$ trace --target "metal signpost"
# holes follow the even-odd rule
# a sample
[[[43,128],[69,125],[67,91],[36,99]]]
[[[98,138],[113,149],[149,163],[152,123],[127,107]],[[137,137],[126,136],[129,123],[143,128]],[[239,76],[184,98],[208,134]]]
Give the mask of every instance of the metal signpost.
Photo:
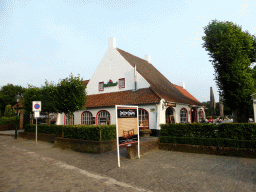
[[[115,106],[116,114],[116,125],[117,145],[118,166],[119,168],[120,166],[120,155],[119,148],[128,147],[130,147],[138,145],[138,156],[140,159],[140,148],[138,120],[138,106],[117,105]]]
[[[34,112],[34,116],[36,119],[36,146],[37,144],[37,118],[40,117],[41,105],[41,101],[33,101],[32,104],[32,111]]]

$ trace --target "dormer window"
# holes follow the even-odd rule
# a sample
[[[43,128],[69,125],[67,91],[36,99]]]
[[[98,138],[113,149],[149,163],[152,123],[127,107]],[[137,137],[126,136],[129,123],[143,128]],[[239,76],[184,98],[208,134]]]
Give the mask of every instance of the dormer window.
[[[125,78],[121,78],[123,79],[119,79],[119,88],[125,88]]]
[[[104,82],[99,82],[99,91],[104,91]]]

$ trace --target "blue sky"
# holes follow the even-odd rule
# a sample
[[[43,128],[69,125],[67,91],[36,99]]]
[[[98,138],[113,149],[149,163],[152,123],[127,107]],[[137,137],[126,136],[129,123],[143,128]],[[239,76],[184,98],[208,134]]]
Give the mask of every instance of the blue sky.
[[[9,83],[25,87],[29,84],[39,87],[47,81],[56,83],[69,76],[71,71],[76,77],[79,73],[84,80],[90,79],[108,49],[108,38],[116,37],[117,47],[141,58],[146,54],[151,55],[151,63],[171,82],[175,84],[185,81],[185,88],[196,98],[201,102],[210,100],[210,87],[213,87],[216,103],[219,98],[218,89],[214,80],[214,69],[205,50],[202,46],[203,27],[213,20],[230,21],[242,26],[243,31],[247,30],[252,34],[256,34],[256,4],[253,0],[215,1],[193,0],[103,0],[43,0],[0,0],[0,87]]]

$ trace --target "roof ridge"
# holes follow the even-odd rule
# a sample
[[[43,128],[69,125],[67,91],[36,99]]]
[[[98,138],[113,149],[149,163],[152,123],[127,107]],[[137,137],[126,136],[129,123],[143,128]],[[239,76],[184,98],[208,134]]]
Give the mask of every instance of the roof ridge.
[[[165,76],[150,63],[147,61],[131,54],[118,48],[116,48],[117,50],[124,59],[133,67],[136,65],[136,69],[141,76],[149,83],[152,91],[159,97],[164,99],[168,101],[180,103],[186,103],[190,104],[203,105],[184,89],[182,89],[183,91],[179,90],[176,86],[178,86],[179,85],[175,85],[168,80]]]

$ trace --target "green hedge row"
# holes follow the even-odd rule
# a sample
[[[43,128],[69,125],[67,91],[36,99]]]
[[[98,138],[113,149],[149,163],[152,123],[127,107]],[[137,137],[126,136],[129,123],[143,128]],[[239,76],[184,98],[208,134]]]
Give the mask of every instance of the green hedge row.
[[[49,125],[43,124],[39,124],[38,123],[37,128],[38,133],[51,134],[62,135],[62,127],[65,127],[62,125]],[[34,124],[26,124],[24,127],[24,132],[31,132],[35,133],[36,129],[36,125]]]
[[[16,117],[1,117],[0,120],[0,126],[3,125],[7,125],[18,124],[19,122],[19,118],[15,116]]]
[[[194,123],[190,123],[186,124],[161,124],[161,131],[160,129],[161,136],[183,137],[209,138],[226,138],[238,140],[256,140],[256,124],[240,123],[223,123],[218,125],[214,124]]]
[[[164,136],[160,136],[160,138],[159,138],[161,143],[165,143],[184,144],[196,145],[209,146],[219,146],[226,147],[245,148],[249,148],[256,149],[256,141],[254,140],[239,140],[223,138],[204,138],[186,137],[178,137]]]
[[[83,140],[102,141],[112,140],[116,139],[116,126],[114,125],[106,125],[102,126],[96,125],[51,125],[39,124],[38,127],[38,133],[63,135],[62,134],[62,130],[64,134],[64,138],[79,139]],[[35,132],[36,126],[36,125],[27,124],[26,126],[25,124],[24,131],[27,132]]]
[[[101,141],[112,140],[116,139],[116,126],[114,125],[101,125],[103,126],[97,125],[71,125],[73,126],[68,125],[70,126],[65,126],[63,130],[64,132],[64,137],[66,138],[79,139],[86,140]]]
[[[17,125],[19,128],[19,118],[17,117],[1,117],[0,120],[0,131],[9,130],[14,130],[16,127]]]

